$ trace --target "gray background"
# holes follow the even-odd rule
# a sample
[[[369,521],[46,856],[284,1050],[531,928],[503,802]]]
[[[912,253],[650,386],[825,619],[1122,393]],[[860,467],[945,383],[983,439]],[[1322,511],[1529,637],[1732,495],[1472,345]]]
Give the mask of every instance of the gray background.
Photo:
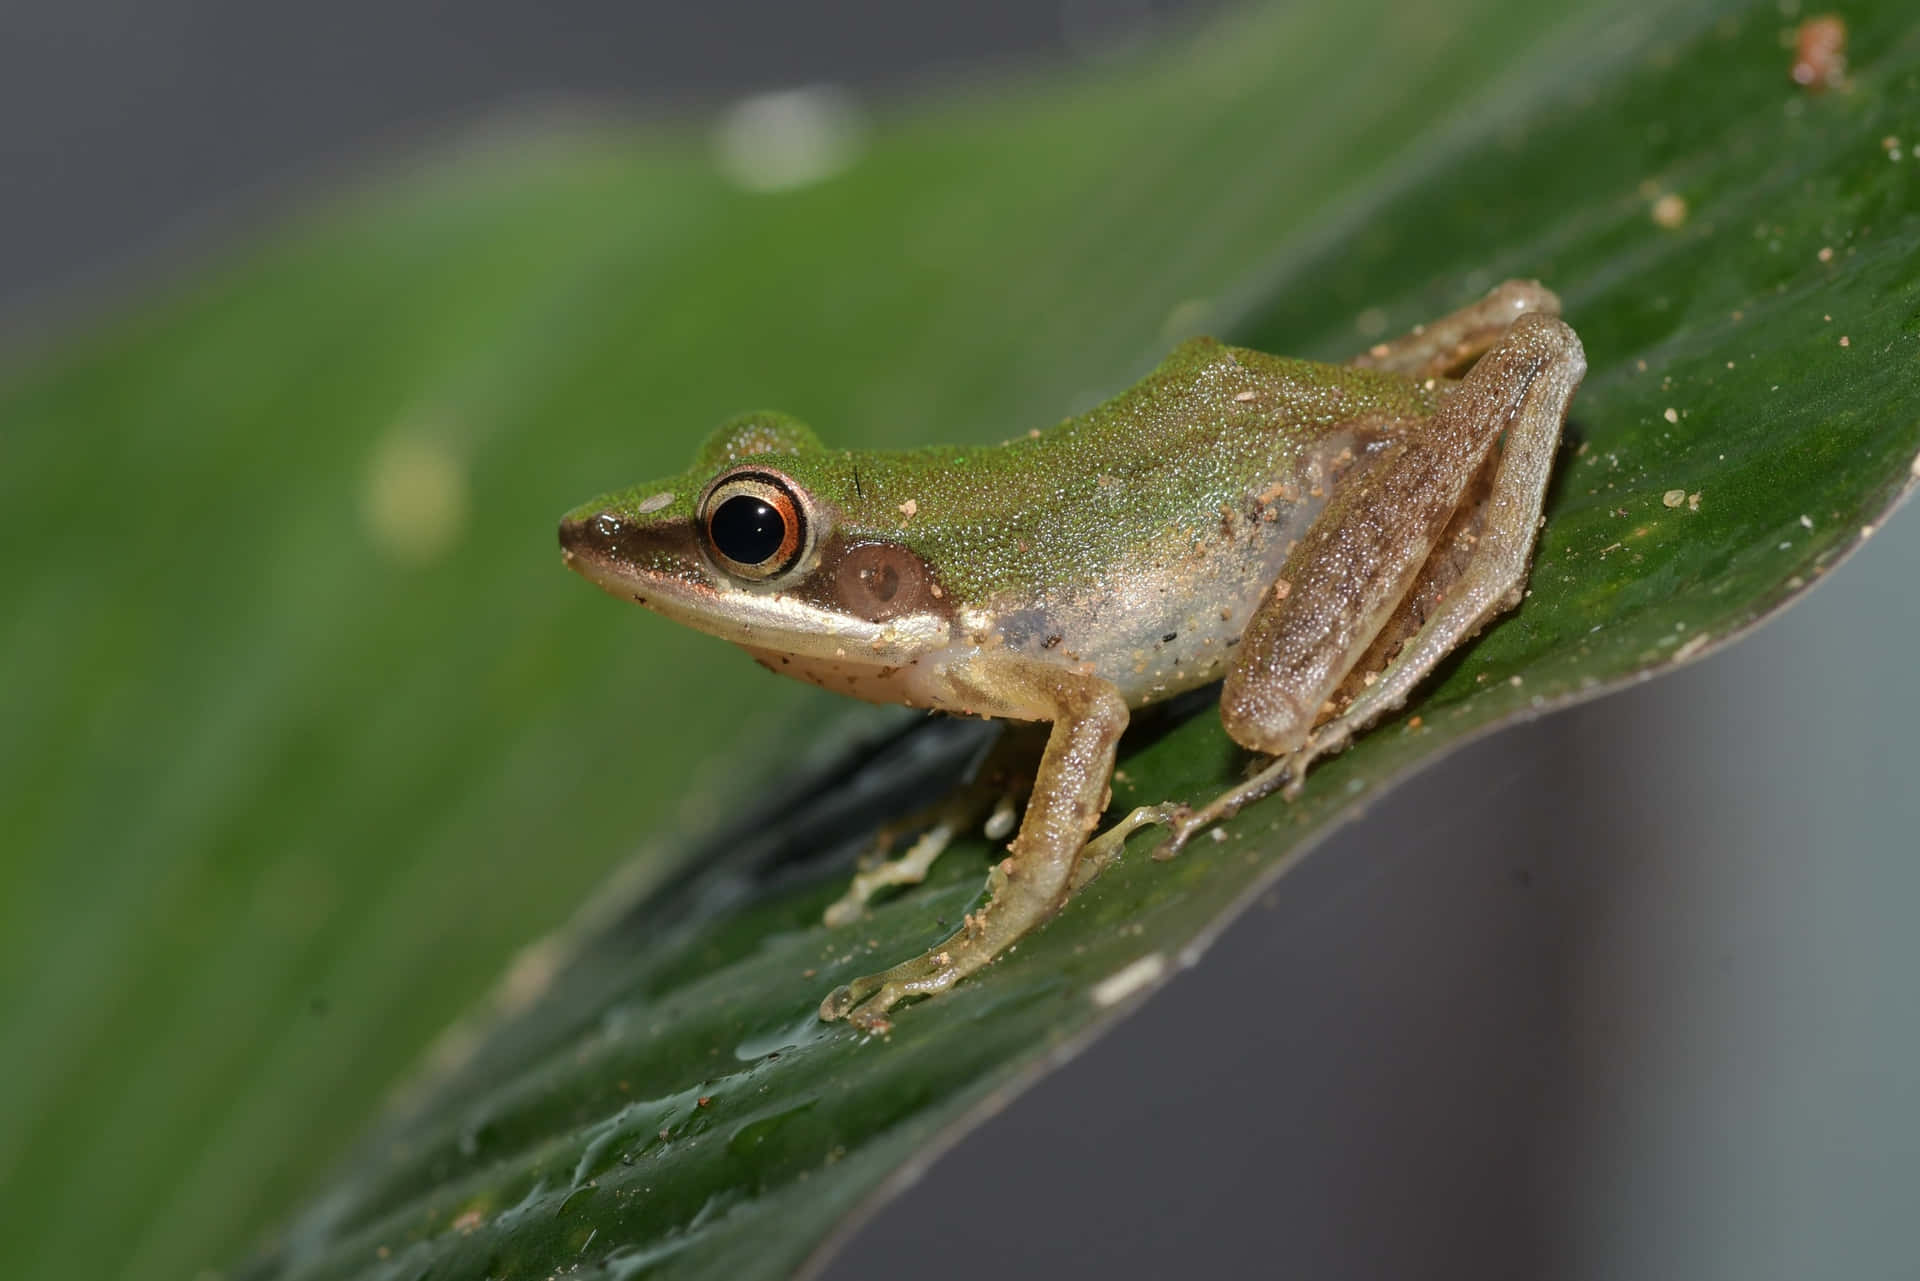
[[[1280,1271],[1303,1277],[1891,1278],[1920,1276],[1911,1218],[1920,1201],[1920,990],[1907,918],[1919,903],[1916,650],[1920,516],[1906,512],[1801,607],[1734,650],[1666,679],[1467,749],[1379,803],[1366,822],[1341,833],[1142,1013],[976,1133],[863,1231],[830,1271],[833,1277],[1221,1276]],[[320,7],[224,0],[7,0],[0,25],[0,317],[26,341],[259,220],[288,185],[352,167],[393,141],[548,96],[592,95],[680,107],[770,85],[829,80],[895,94],[1001,62],[1076,57],[1088,33],[1188,6],[1085,0],[932,6],[756,0],[531,7],[494,0],[340,0]]]

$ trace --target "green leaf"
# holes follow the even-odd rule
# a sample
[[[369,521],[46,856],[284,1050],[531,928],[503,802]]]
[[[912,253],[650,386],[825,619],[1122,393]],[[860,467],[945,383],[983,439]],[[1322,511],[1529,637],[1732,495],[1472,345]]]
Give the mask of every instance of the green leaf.
[[[1581,16],[1512,0],[1377,3],[1241,15],[1143,59],[882,122],[851,169],[809,188],[758,194],[727,183],[693,136],[596,129],[475,147],[397,188],[322,211],[272,244],[14,375],[0,394],[0,511],[11,596],[0,627],[0,1178],[10,1256],[23,1274],[182,1276],[284,1222],[248,1276],[785,1275],[901,1169],[1119,1014],[1359,800],[1466,737],[1701,654],[1783,604],[1853,546],[1913,482],[1920,280],[1920,27],[1898,0],[1853,9],[1850,86],[1815,96],[1793,86],[1774,4],[1623,5]],[[785,405],[843,445],[1001,438],[1120,388],[1193,328],[1278,350],[1337,357],[1521,274],[1559,290],[1591,357],[1526,602],[1441,671],[1403,716],[1316,770],[1299,803],[1268,802],[1170,865],[1133,855],[1009,957],[873,1041],[810,1017],[828,986],[926,946],[972,902],[986,853],[973,841],[854,931],[817,925],[872,818],[947,778],[972,744],[965,727],[930,724],[831,764],[824,701],[572,580],[551,548],[553,519],[592,492],[680,467],[711,425],[741,407]],[[517,964],[492,1023],[445,1039],[431,1069],[306,1211],[285,1215],[431,1035],[476,996],[514,943],[552,927],[639,841],[653,849],[566,934]],[[1146,726],[1128,742],[1115,804],[1212,794],[1243,762],[1206,707]],[[746,807],[754,816],[699,842],[673,839]]]

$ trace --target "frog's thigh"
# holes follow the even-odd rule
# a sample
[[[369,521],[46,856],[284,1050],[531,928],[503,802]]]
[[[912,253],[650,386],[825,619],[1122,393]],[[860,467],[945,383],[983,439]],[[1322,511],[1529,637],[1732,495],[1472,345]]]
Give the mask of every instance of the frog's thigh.
[[[1057,911],[1070,893],[1076,860],[1103,811],[1117,742],[1129,719],[1126,704],[1111,683],[1050,668],[997,674],[996,682],[1021,686],[1020,696],[1049,710],[1053,724],[1024,818],[1008,858],[995,867],[988,880],[989,902],[967,918],[961,929],[917,958],[835,989],[820,1006],[822,1019],[848,1017],[866,1026],[879,1026],[886,1011],[902,998],[939,993],[986,964]]]
[[[1497,286],[1476,303],[1421,326],[1397,339],[1378,344],[1348,362],[1352,365],[1401,373],[1416,378],[1444,375],[1461,369],[1495,345],[1520,316],[1530,314],[1560,315],[1560,303],[1556,295],[1535,281],[1509,280]]]
[[[1242,745],[1280,757],[1297,753],[1313,738],[1315,753],[1333,749],[1357,728],[1397,703],[1435,661],[1499,607],[1523,576],[1565,407],[1585,368],[1574,332],[1552,316],[1524,315],[1471,371],[1423,431],[1399,441],[1356,489],[1339,494],[1323,511],[1281,571],[1286,590],[1272,593],[1254,615],[1223,688],[1221,711],[1227,730]],[[1496,471],[1481,541],[1437,612],[1423,625],[1379,682],[1318,737],[1312,731],[1321,711],[1408,592],[1503,430],[1510,436]]]
[[[1466,561],[1432,613],[1375,683],[1365,689],[1339,718],[1314,735],[1314,752],[1337,750],[1358,730],[1401,705],[1414,685],[1460,643],[1477,633],[1494,615],[1519,604],[1540,523],[1545,493],[1568,408],[1587,368],[1582,347],[1574,331],[1556,319],[1535,314],[1516,324],[1509,338],[1481,364],[1498,361],[1505,388],[1463,383],[1459,395],[1472,401],[1469,411],[1506,430],[1483,512],[1479,535]],[[1521,392],[1516,409],[1510,392]]]

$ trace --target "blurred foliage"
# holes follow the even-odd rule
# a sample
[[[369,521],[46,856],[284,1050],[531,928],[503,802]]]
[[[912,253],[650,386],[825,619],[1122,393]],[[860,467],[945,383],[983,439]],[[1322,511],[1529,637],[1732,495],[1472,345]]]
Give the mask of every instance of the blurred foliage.
[[[413,174],[321,208],[261,246],[10,374],[0,391],[0,526],[9,584],[0,633],[0,1234],[16,1275],[191,1276],[284,1218],[426,1044],[635,847],[651,849],[568,940],[517,966],[499,1027],[461,1040],[252,1270],[260,1276],[605,1274],[782,1275],[900,1165],[1098,1026],[1091,986],[1142,957],[1175,958],[1362,796],[1467,735],[1697,653],[1758,619],[1824,571],[1903,490],[1920,437],[1914,403],[1920,30],[1903,0],[1852,5],[1852,82],[1822,95],[1795,88],[1773,1],[1595,7],[1380,1],[1252,13],[1054,83],[1009,85],[877,121],[844,172],[790,191],[743,188],[693,133],[591,126],[476,139]],[[1527,604],[1446,668],[1405,717],[1318,771],[1300,805],[1268,804],[1170,866],[1130,859],[1008,960],[934,1005],[904,1011],[886,1044],[811,1022],[811,1006],[833,982],[924,946],[978,888],[978,843],[850,933],[815,925],[871,813],[952,769],[966,736],[932,726],[808,782],[833,703],[572,579],[551,544],[557,513],[607,486],[678,469],[711,423],[743,407],[783,405],[844,445],[995,439],[1092,404],[1196,328],[1285,352],[1338,356],[1520,274],[1559,289],[1592,357]],[[1135,737],[1115,803],[1210,793],[1240,762],[1209,712]],[[676,875],[678,835],[757,806]]]

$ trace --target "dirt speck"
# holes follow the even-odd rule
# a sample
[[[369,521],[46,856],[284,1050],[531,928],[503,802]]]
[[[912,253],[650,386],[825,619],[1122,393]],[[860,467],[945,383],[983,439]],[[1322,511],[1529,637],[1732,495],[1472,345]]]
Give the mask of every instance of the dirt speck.
[[[1800,24],[1795,33],[1794,56],[1790,71],[1793,82],[1815,93],[1843,86],[1845,78],[1848,31],[1844,20],[1837,14],[1828,13],[1809,17]]]

